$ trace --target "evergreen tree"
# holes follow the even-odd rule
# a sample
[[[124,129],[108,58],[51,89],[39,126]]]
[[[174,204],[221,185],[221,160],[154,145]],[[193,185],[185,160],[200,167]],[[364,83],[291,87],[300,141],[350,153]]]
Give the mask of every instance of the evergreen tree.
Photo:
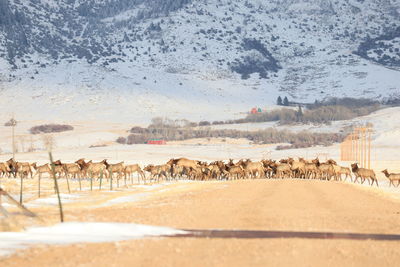
[[[131,42],[126,32],[124,33],[123,42],[127,42],[130,43]]]
[[[283,101],[283,105],[285,106],[289,106],[289,101],[287,97],[285,96],[284,100]]]
[[[279,106],[283,105],[281,96],[280,95],[277,99],[277,105],[281,105]]]

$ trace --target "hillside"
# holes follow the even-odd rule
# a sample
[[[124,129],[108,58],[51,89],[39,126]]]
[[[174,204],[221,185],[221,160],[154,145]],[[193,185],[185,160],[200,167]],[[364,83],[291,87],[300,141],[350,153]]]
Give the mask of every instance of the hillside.
[[[262,1],[216,0],[150,0],[89,0],[38,0],[34,1],[0,0],[0,112],[9,116],[12,112],[25,119],[97,119],[119,121],[146,122],[149,118],[160,115],[178,118],[215,120],[229,118],[253,106],[272,105],[279,94],[297,101],[312,101],[330,96],[359,96],[383,99],[400,95],[398,80],[400,65],[400,3],[396,1],[354,0],[323,1],[285,0]]]

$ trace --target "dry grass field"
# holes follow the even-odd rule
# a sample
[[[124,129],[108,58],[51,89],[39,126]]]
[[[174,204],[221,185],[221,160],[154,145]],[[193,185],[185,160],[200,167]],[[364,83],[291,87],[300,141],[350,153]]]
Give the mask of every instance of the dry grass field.
[[[168,184],[164,183],[156,186],[132,186],[128,189],[122,189],[75,193],[71,201],[66,201],[64,208],[66,221],[139,223],[149,225],[160,225],[183,229],[265,230],[346,233],[381,234],[397,234],[400,230],[399,212],[400,202],[387,194],[382,194],[379,189],[360,186],[348,183],[305,180],[266,180],[262,179],[219,182],[180,182]],[[400,241],[290,238],[243,238],[239,236],[230,238],[191,238],[169,237],[102,243],[86,243],[52,246],[40,245],[27,248],[0,260],[1,266],[138,266],[148,265],[157,266],[205,266],[263,266],[267,265],[332,266],[392,266],[400,260]],[[57,206],[47,198],[44,205],[33,205],[38,203],[34,201],[28,201],[27,205],[40,216],[36,224],[49,225],[56,223],[58,219]]]

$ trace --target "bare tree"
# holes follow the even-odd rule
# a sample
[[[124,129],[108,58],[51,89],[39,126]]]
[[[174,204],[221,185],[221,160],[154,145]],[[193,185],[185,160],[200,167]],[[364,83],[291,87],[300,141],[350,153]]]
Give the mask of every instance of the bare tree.
[[[34,137],[30,136],[30,141],[29,145],[28,152],[32,152],[35,151],[33,138]]]
[[[4,124],[4,125],[8,127],[12,127],[12,147],[13,159],[15,158],[15,154],[17,151],[16,152],[15,141],[15,126],[17,125],[17,121],[14,119],[14,115],[9,121]]]
[[[26,137],[24,136],[19,136],[18,138],[19,144],[20,142],[21,152],[26,152],[25,147]]]
[[[51,152],[55,146],[55,143],[53,135],[49,134],[43,134],[42,136],[42,140],[44,148],[48,151]]]

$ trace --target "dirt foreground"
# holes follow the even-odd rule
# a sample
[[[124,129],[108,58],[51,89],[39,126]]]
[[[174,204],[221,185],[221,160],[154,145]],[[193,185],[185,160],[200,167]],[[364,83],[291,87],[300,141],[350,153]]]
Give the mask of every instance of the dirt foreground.
[[[93,221],[137,223],[172,227],[182,229],[267,230],[352,233],[400,234],[400,203],[396,200],[389,198],[375,190],[345,183],[304,180],[245,180],[247,181],[190,183],[174,185],[135,202],[105,206],[97,206],[71,205],[66,207],[66,221]],[[235,238],[191,238],[171,237],[169,238],[153,238],[110,243],[80,244],[60,246],[41,246],[19,251],[7,258],[0,259],[0,266],[245,266],[397,266],[400,262],[400,241],[345,240],[294,238],[257,239]],[[47,211],[35,210],[40,214]]]

